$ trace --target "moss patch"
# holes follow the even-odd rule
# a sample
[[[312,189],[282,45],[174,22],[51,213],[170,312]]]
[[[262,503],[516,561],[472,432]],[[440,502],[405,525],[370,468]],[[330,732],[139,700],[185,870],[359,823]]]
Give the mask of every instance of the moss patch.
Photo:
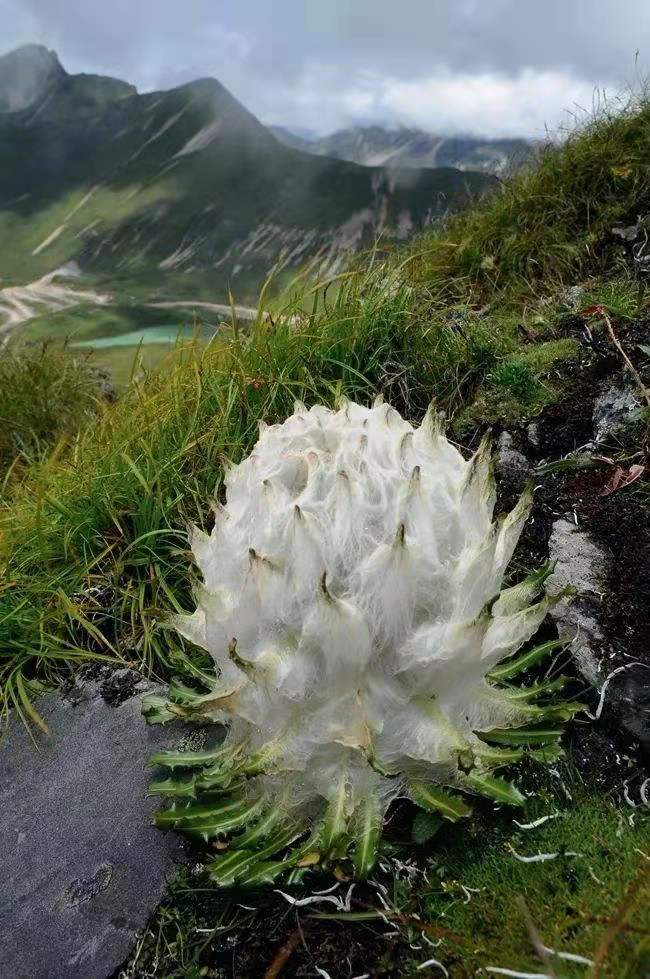
[[[637,979],[650,965],[650,863],[645,855],[650,845],[650,813],[612,805],[571,784],[572,802],[567,799],[558,784],[530,803],[518,818],[524,825],[546,815],[558,816],[533,829],[520,831],[513,823],[509,812],[496,813],[486,809],[480,819],[449,826],[413,856],[412,845],[396,843],[369,885],[354,890],[350,914],[331,911],[326,903],[295,910],[276,894],[266,892],[221,893],[206,883],[199,869],[183,872],[147,929],[123,975],[145,979],[155,965],[161,975],[172,977],[263,975],[280,949],[300,929],[305,941],[297,940],[282,974],[288,978],[313,974],[315,965],[335,976],[368,973],[379,976],[404,977],[420,974],[417,966],[434,957],[443,964],[453,979],[468,979],[491,967],[538,973],[551,972],[563,979],[596,976],[595,967],[552,955],[545,964],[533,948],[531,924],[543,945],[556,951],[601,963],[599,976],[615,979]],[[520,855],[559,854],[556,858],[529,864],[517,861],[512,851]],[[301,891],[302,896],[327,885],[314,881]],[[349,885],[343,882],[338,889],[344,897]]]

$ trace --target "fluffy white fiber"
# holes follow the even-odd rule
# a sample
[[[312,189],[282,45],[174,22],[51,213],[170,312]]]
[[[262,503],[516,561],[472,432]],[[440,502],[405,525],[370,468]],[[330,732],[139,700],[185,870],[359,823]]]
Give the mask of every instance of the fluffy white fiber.
[[[238,771],[246,773],[248,798],[272,799],[313,826],[323,816],[347,831],[369,806],[379,824],[391,799],[439,784],[477,792],[498,756],[476,733],[522,726],[540,715],[540,708],[489,681],[486,675],[534,634],[549,608],[547,599],[531,605],[540,589],[540,577],[501,592],[503,576],[531,506],[529,492],[506,518],[492,522],[495,499],[488,444],[468,462],[445,437],[432,411],[417,430],[385,403],[369,409],[347,401],[338,410],[298,405],[286,423],[263,428],[252,454],[226,474],[227,505],[218,510],[213,533],[194,532],[191,546],[203,578],[195,614],[176,618],[175,628],[212,655],[220,678],[215,690],[200,700],[202,712],[230,726],[226,744],[243,760]]]

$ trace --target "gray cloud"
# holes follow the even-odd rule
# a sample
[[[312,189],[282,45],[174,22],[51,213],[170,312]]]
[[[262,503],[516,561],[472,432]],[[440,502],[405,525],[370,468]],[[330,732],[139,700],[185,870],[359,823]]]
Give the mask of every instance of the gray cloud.
[[[106,72],[131,80],[142,89],[168,87],[201,75],[216,76],[264,120],[325,130],[356,121],[404,122],[447,131],[473,130],[487,135],[540,133],[545,121],[555,124],[564,108],[590,101],[596,85],[614,91],[634,78],[636,46],[650,34],[650,4],[641,0],[495,0],[251,0],[0,0],[0,43],[8,48],[32,40],[56,48],[68,70]],[[639,51],[638,71],[650,64],[650,51]]]

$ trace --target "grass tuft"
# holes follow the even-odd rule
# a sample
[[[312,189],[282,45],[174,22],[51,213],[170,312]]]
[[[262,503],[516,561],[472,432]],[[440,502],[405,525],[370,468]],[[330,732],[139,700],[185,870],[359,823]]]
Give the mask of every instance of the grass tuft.
[[[87,358],[73,356],[67,350],[51,349],[47,344],[29,344],[10,342],[3,347],[0,359],[0,474],[6,486],[8,473],[24,469],[51,454],[54,447],[69,440],[97,414],[101,407],[99,388],[101,378],[89,364]]]

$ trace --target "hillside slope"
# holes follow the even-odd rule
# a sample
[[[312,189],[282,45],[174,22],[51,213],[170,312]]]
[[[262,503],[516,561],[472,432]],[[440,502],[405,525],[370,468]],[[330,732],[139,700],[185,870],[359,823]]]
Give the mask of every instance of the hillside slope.
[[[74,258],[85,272],[129,283],[135,290],[157,288],[169,284],[223,298],[229,283],[240,298],[252,297],[271,267],[282,257],[282,266],[294,271],[318,254],[329,271],[337,269],[351,251],[368,245],[379,235],[400,240],[492,185],[488,176],[450,169],[390,171],[316,157],[283,146],[216,80],[203,79],[170,91],[138,95],[132,87],[114,79],[61,73],[24,108],[0,115],[0,263],[4,281],[25,283]]]
[[[186,349],[78,431],[36,454],[30,469],[23,432],[40,421],[14,409],[0,504],[0,681],[6,702],[29,722],[39,721],[30,703],[44,681],[69,676],[82,660],[104,658],[97,677],[136,685],[142,674],[181,678],[190,685],[208,664],[195,647],[165,627],[170,615],[194,608],[197,573],[188,556],[188,526],[212,529],[215,491],[221,499],[226,459],[238,461],[252,450],[260,424],[285,421],[295,400],[332,405],[343,395],[368,405],[378,394],[416,424],[434,399],[464,453],[472,452],[490,428],[497,439],[498,513],[509,510],[527,482],[536,487],[532,513],[514,557],[510,584],[553,561],[555,584],[570,583],[578,592],[575,602],[554,607],[530,645],[544,644],[552,659],[523,666],[530,695],[557,683],[585,706],[562,737],[562,758],[514,763],[510,776],[527,798],[516,823],[509,806],[477,803],[472,817],[416,831],[412,810],[396,806],[390,843],[369,883],[352,887],[344,855],[336,865],[339,888],[305,861],[306,893],[326,892],[325,914],[310,908],[298,930],[282,891],[236,893],[230,905],[194,859],[134,952],[128,974],[144,978],[158,969],[171,976],[223,968],[224,974],[263,975],[291,958],[286,975],[341,970],[406,978],[429,968],[463,978],[485,973],[633,978],[648,974],[650,922],[649,888],[650,628],[647,614],[650,573],[650,311],[646,283],[650,218],[650,106],[643,104],[595,121],[483,202],[388,258],[352,270],[337,290],[311,290],[309,305],[295,298],[269,320],[261,316],[248,328],[225,329],[208,348]],[[560,733],[537,724],[528,733],[534,745]]]
[[[443,136],[408,127],[390,129],[380,126],[358,126],[340,130],[323,137],[310,137],[294,133],[285,127],[275,126],[271,130],[285,144],[315,154],[371,166],[408,167],[448,167],[502,175],[511,164],[521,163],[530,158],[534,148],[529,141],[522,139],[485,139],[469,136]]]

